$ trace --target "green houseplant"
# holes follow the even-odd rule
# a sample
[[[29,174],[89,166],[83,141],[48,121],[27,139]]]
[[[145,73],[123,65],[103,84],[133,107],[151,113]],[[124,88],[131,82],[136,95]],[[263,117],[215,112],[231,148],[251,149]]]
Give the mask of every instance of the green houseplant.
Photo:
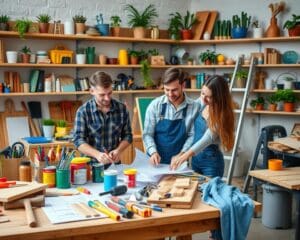
[[[48,33],[49,27],[49,23],[51,20],[52,19],[50,15],[46,14],[41,14],[36,17],[39,24],[39,32],[42,33]]]
[[[51,119],[43,119],[42,121],[42,125],[44,137],[48,138],[52,138],[54,134],[55,128],[55,121]]]
[[[66,135],[67,135],[67,122],[64,120],[59,120],[57,121],[56,122],[56,130],[55,137],[62,137]]]
[[[281,90],[277,90],[275,94],[277,97],[278,101],[283,101],[284,105],[283,104],[284,111],[288,112],[292,112],[294,111],[295,103],[297,102],[297,98],[295,93],[290,89],[279,89]]]
[[[289,36],[300,36],[300,15],[292,14],[292,19],[290,20],[288,20],[284,23],[283,28],[289,29],[288,30]]]
[[[151,68],[149,63],[147,59],[145,59],[140,62],[141,64],[141,74],[143,77],[144,85],[146,88],[150,88],[154,85],[153,84],[151,77]]]
[[[170,14],[171,18],[168,19],[169,24],[168,28],[168,32],[171,39],[175,40],[179,40],[180,38],[180,22],[178,18],[173,14]]]
[[[236,82],[235,87],[240,88],[244,88],[246,84],[246,82],[248,75],[248,71],[244,69],[241,69],[237,71],[236,74]]]
[[[214,64],[216,61],[216,59],[217,55],[215,51],[212,51],[208,49],[204,52],[200,53],[199,57],[200,61],[206,65]]]
[[[263,110],[264,108],[265,99],[262,97],[257,97],[256,99],[252,99],[250,103],[250,106],[256,110]]]
[[[276,111],[277,107],[278,100],[278,96],[276,94],[272,94],[270,95],[266,98],[266,99],[269,104],[269,110],[272,111]]]
[[[248,28],[251,22],[251,16],[247,16],[249,15],[243,11],[241,13],[241,17],[240,17],[237,15],[233,15],[232,20],[232,38],[245,38],[247,35]]]
[[[10,17],[7,15],[0,15],[0,30],[5,31],[7,31],[9,28],[8,21],[9,23]]]
[[[133,49],[128,49],[128,51],[127,51],[130,58],[130,64],[138,64],[140,55],[142,55],[139,53],[141,52]]]
[[[15,28],[19,34],[20,38],[22,39],[24,38],[24,34],[28,32],[31,25],[32,25],[32,21],[27,19],[17,19],[15,23]]]
[[[29,47],[25,46],[20,50],[22,61],[24,63],[29,63],[31,50]]]
[[[129,20],[128,22],[129,26],[133,28],[133,34],[135,38],[144,38],[145,36],[145,28],[149,27],[153,24],[155,16],[156,17],[158,17],[158,14],[155,5],[151,4],[147,6],[143,12],[139,12],[133,5],[129,4],[127,4],[124,9],[127,13],[128,15],[127,16]]]
[[[75,24],[75,33],[78,34],[84,34],[85,32],[85,27],[86,29],[85,23],[87,19],[85,16],[81,15],[76,15],[73,17],[73,21]]]
[[[193,35],[192,34],[192,29],[193,25],[197,22],[197,20],[194,13],[190,13],[188,10],[184,16],[179,13],[180,12],[171,13],[170,15],[172,18],[174,22],[173,24],[175,23],[179,25],[178,26],[181,32],[181,38],[184,40],[188,39],[192,39]]]
[[[121,22],[122,22],[120,17],[117,15],[113,15],[115,16],[111,16],[110,21],[111,19],[111,32],[112,36],[116,36],[116,37],[120,36],[120,26]]]

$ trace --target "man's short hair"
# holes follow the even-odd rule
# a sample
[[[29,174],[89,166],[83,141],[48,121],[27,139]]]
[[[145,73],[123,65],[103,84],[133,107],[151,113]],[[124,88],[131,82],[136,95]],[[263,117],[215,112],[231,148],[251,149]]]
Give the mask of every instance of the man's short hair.
[[[110,76],[104,72],[98,71],[91,75],[89,79],[89,83],[91,87],[95,87],[99,86],[105,88],[107,88],[111,86],[112,84],[112,80]]]
[[[164,86],[166,84],[172,83],[171,82],[179,80],[179,83],[182,84],[183,84],[186,79],[187,79],[188,75],[187,73],[178,68],[174,67],[167,69],[164,74],[163,78],[163,82]]]

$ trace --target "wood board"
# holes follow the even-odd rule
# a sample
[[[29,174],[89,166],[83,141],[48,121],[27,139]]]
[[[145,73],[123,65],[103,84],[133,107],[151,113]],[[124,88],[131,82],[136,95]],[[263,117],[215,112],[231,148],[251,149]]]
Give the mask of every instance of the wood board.
[[[212,34],[215,22],[218,16],[218,11],[212,10],[214,11],[210,11],[209,14],[208,19],[207,19],[205,27],[204,32],[208,32],[212,38]]]
[[[15,118],[16,120],[21,119],[27,118],[28,116],[26,112],[24,111],[16,111],[14,103],[12,99],[6,99],[6,100],[4,104],[4,112],[0,112],[0,121],[1,119],[0,125],[0,131],[2,131],[1,138],[2,136],[1,143],[1,148],[8,146],[10,141],[9,137],[11,132],[15,131],[15,127],[14,129],[8,129],[7,121],[8,117],[10,119]],[[18,131],[21,132],[27,131],[26,129],[24,128],[29,129],[28,122],[27,120],[27,126],[25,125],[19,125],[18,127]],[[28,133],[28,137],[30,135],[28,131]]]
[[[193,203],[196,195],[198,185],[198,181],[191,181],[191,184],[189,188],[184,190],[184,195],[179,197],[173,197],[165,199],[159,199],[161,195],[158,192],[161,186],[165,186],[165,185],[169,186],[173,186],[175,182],[178,177],[174,176],[167,176],[162,179],[159,184],[157,189],[154,189],[148,199],[147,202],[157,204],[162,207],[176,208],[180,208],[187,209],[192,208]]]
[[[47,187],[47,185],[45,184],[36,183],[32,182],[25,182],[17,181],[17,184],[26,184],[28,185],[9,188],[0,189],[0,202],[4,202],[3,203],[14,201],[22,198],[39,194],[45,195],[45,190]]]
[[[77,109],[82,105],[82,101],[56,101],[54,102],[49,102],[48,104],[50,116],[51,119],[58,120],[64,120],[67,122],[68,126],[68,127],[72,127],[74,122]],[[65,106],[67,107],[62,107]]]
[[[192,27],[194,37],[192,38],[195,40],[199,40],[201,39],[204,32],[205,26],[210,12],[208,11],[198,11],[200,12],[196,12],[196,18],[198,21],[195,25],[194,23],[193,29]]]
[[[294,149],[298,151],[300,151],[300,140],[297,139],[299,138],[290,137],[287,137],[283,138],[279,138],[275,140],[274,141],[282,144]]]

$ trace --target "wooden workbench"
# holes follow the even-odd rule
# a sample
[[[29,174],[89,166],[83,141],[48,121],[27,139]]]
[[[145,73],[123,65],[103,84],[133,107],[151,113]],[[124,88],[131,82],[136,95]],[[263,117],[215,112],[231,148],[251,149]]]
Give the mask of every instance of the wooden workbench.
[[[10,240],[29,239],[33,240],[54,239],[58,239],[65,240],[69,239],[76,240],[99,239],[112,240],[120,239],[125,240],[140,239],[157,239],[169,236],[191,235],[191,234],[219,228],[220,213],[218,209],[207,205],[200,201],[200,194],[198,193],[192,209],[166,209],[162,212],[153,212],[152,217],[146,218],[136,217],[133,219],[117,222],[107,218],[103,219],[83,221],[70,223],[60,224],[55,225],[51,224],[41,208],[35,209],[35,213],[37,216],[38,226],[34,228],[27,227],[24,210],[12,210],[4,212],[8,215],[10,222],[1,223],[0,240]],[[261,208],[260,204],[256,204],[255,210],[259,212]]]
[[[300,238],[300,167],[292,167],[288,168],[284,168],[283,170],[277,171],[267,170],[269,169],[261,170],[254,170],[249,172],[249,174],[253,177],[269,183],[277,185],[290,190],[294,193],[297,202],[296,221],[296,225],[295,240],[299,240]]]

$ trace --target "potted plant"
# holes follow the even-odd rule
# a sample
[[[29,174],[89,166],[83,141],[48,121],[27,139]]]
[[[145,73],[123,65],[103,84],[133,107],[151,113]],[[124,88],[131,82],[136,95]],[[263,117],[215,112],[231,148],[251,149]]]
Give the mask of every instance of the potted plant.
[[[284,111],[289,112],[293,112],[295,107],[295,102],[297,102],[297,98],[293,90],[289,89],[282,89],[278,90],[277,90],[275,94],[277,96],[278,100],[279,101],[283,101],[283,107]]]
[[[287,20],[284,24],[283,28],[289,29],[288,30],[289,36],[300,36],[300,15],[292,14],[292,20]]]
[[[193,57],[189,57],[187,60],[187,64],[189,65],[193,65],[194,60]]]
[[[236,82],[235,86],[238,88],[244,88],[246,84],[246,80],[248,75],[248,71],[243,69],[241,69],[237,71],[236,74]]]
[[[262,38],[263,36],[263,30],[261,26],[260,28],[259,22],[260,21],[256,20],[252,22],[253,32],[253,38]]]
[[[151,4],[147,6],[143,12],[139,12],[133,5],[129,4],[127,4],[124,9],[128,14],[127,16],[129,20],[128,22],[129,26],[133,28],[133,34],[134,38],[144,38],[145,36],[145,29],[150,26],[153,25],[154,18],[159,16],[158,15],[157,10],[156,11],[155,5]]]
[[[206,65],[208,65],[215,64],[217,55],[215,51],[212,51],[208,49],[204,52],[200,53],[199,57],[200,61]]]
[[[66,135],[67,135],[67,122],[64,120],[58,120],[56,123],[56,130],[55,137],[62,137]]]
[[[175,40],[179,40],[180,38],[180,22],[178,18],[173,14],[170,14],[171,18],[169,19],[168,20],[169,24],[168,28],[168,32],[171,39]]]
[[[232,38],[245,38],[247,35],[248,28],[250,24],[251,20],[251,16],[248,16],[243,10],[241,13],[241,17],[240,17],[237,15],[233,15],[232,20],[232,32],[231,34]]]
[[[121,36],[120,35],[120,26],[121,22],[122,22],[120,17],[117,15],[113,15],[115,16],[111,16],[110,21],[111,19],[111,35],[117,37]]]
[[[269,95],[266,99],[269,104],[269,110],[272,111],[276,111],[277,109],[278,96],[276,94],[273,94]]]
[[[81,48],[77,48],[76,51],[76,63],[79,64],[85,64],[86,62],[86,49],[82,47]]]
[[[263,110],[264,108],[265,99],[263,97],[259,97],[255,99],[253,99],[251,100],[250,105],[250,106],[256,110]]]
[[[84,34],[85,32],[85,23],[87,19],[85,16],[81,15],[76,15],[73,17],[73,21],[75,24],[75,33],[78,34]]]
[[[28,32],[30,27],[32,23],[32,21],[27,19],[17,19],[15,23],[15,28],[19,34],[20,38],[22,39],[24,38],[24,34]]]
[[[131,49],[128,49],[128,53],[130,60],[130,64],[138,64],[140,55],[140,51],[135,50]]]
[[[192,39],[193,37],[192,31],[192,27],[197,21],[197,20],[194,13],[190,13],[188,10],[185,16],[184,16],[177,12],[174,14],[170,14],[170,16],[174,17],[176,23],[177,22],[179,24],[179,28],[181,32],[181,37],[183,40]]]
[[[42,125],[44,137],[48,138],[52,138],[54,134],[55,126],[55,121],[51,119],[43,119],[42,121]]]
[[[150,65],[147,59],[145,59],[140,62],[141,64],[141,74],[143,77],[144,85],[146,88],[150,88],[154,85],[153,84],[151,77],[151,70],[150,72],[151,68]]]
[[[48,33],[49,27],[49,23],[51,19],[51,16],[47,14],[41,14],[36,17],[39,24],[39,32],[42,33]]]
[[[3,31],[7,31],[9,30],[9,26],[8,23],[10,19],[11,18],[7,15],[0,15],[0,30]]]
[[[30,58],[31,50],[29,47],[25,46],[20,50],[22,61],[24,63],[29,63]]]

